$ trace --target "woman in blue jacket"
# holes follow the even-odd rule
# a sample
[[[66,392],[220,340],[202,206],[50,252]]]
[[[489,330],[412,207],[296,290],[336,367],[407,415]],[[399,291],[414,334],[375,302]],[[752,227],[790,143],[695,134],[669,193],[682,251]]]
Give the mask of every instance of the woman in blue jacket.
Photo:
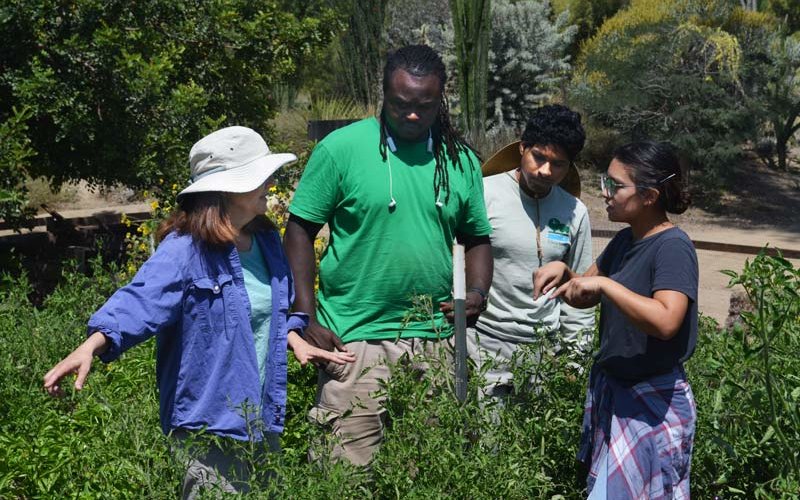
[[[270,176],[283,165],[297,159],[293,154],[273,154],[259,134],[245,127],[229,127],[215,132],[198,141],[190,151],[191,184],[177,196],[179,208],[157,231],[161,244],[128,284],[117,291],[88,321],[88,339],[44,376],[44,387],[52,396],[61,394],[60,380],[69,373],[77,374],[74,384],[79,391],[83,386],[95,355],[105,362],[115,360],[122,352],[155,335],[157,339],[157,378],[160,396],[160,417],[163,433],[175,436],[181,444],[189,431],[200,431],[227,439],[265,441],[275,450],[278,434],[283,428],[286,399],[287,343],[302,365],[310,361],[353,362],[354,356],[347,352],[328,352],[309,345],[300,337],[308,317],[289,311],[294,297],[292,278],[276,227],[264,216]],[[194,498],[200,488],[212,485],[227,492],[244,487],[233,479],[246,480],[244,467],[226,447],[215,447],[191,458],[184,482],[183,498]]]

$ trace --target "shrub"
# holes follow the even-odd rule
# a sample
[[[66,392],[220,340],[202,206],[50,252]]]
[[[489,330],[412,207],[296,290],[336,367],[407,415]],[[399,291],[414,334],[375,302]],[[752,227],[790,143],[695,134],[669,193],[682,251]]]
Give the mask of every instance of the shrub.
[[[4,121],[0,122],[0,219],[17,228],[32,214],[32,210],[26,208],[28,201],[28,190],[24,182],[30,166],[30,162],[35,153],[27,136],[28,128],[25,121],[30,118],[32,113],[27,109],[22,111],[12,108],[10,116]]]
[[[757,120],[747,104],[745,91],[750,59],[758,56],[758,43],[744,43],[741,39],[750,28],[754,13],[745,13],[720,0],[706,2],[638,0],[606,21],[594,37],[585,42],[570,92],[582,108],[603,125],[617,129],[632,140],[644,136],[670,141],[677,145],[702,172],[696,179],[707,187],[720,187],[731,174],[741,151],[740,145],[755,131]]]
[[[65,270],[62,283],[38,311],[26,299],[31,289],[24,276],[16,280],[4,276],[0,315],[0,395],[7,403],[0,407],[0,417],[4,423],[0,436],[0,496],[18,498],[79,496],[90,498],[174,497],[182,474],[172,461],[159,427],[154,365],[154,347],[152,343],[131,352],[116,364],[106,365],[96,363],[87,385],[80,395],[73,393],[61,400],[53,400],[41,388],[42,375],[58,360],[67,354],[83,340],[86,327],[86,311],[98,307],[119,284],[116,270],[104,271],[96,260],[92,278],[69,269]]]
[[[183,185],[187,176],[185,154],[197,139],[224,124],[240,124],[262,131],[276,108],[271,91],[280,83],[298,80],[304,62],[329,43],[340,23],[329,7],[308,11],[298,18],[278,0],[255,3],[239,0],[204,2],[163,0],[140,2],[81,0],[67,4],[40,0],[5,2],[0,7],[0,54],[0,123],[12,121],[14,110],[28,110],[14,136],[36,153],[36,162],[25,165],[31,177],[46,176],[55,184],[80,179],[99,184],[121,183],[134,187],[153,187],[160,178]]]
[[[715,496],[740,495],[746,498],[793,498],[800,489],[800,362],[796,355],[800,345],[800,271],[780,256],[770,257],[763,253],[747,263],[741,272],[725,271],[731,278],[730,286],[742,285],[753,308],[740,313],[744,324],[734,325],[729,331],[716,331],[706,325],[698,342],[698,351],[690,365],[690,378],[694,383],[699,412],[695,461],[693,465],[695,493],[700,498],[710,498]]]
[[[310,445],[326,438],[323,430],[307,423],[305,415],[313,400],[316,374],[312,367],[302,368],[291,358],[287,427],[282,439],[284,454],[263,456],[244,453],[256,471],[252,496],[371,498],[581,498],[584,484],[574,469],[587,373],[551,351],[552,339],[545,335],[527,351],[515,372],[516,380],[535,379],[538,391],[521,386],[504,407],[481,404],[475,399],[478,372],[472,371],[469,399],[461,405],[455,400],[451,370],[441,366],[425,378],[402,364],[395,369],[392,381],[384,385],[388,422],[385,441],[370,471],[325,459],[309,464],[305,458]],[[69,270],[56,290],[38,310],[27,299],[31,289],[24,275],[15,279],[5,276],[0,284],[0,419],[0,497],[175,498],[184,471],[172,456],[159,428],[153,342],[137,347],[111,365],[96,364],[85,389],[60,400],[50,399],[41,389],[41,376],[84,338],[87,312],[97,307],[127,278],[115,267],[104,268],[95,259],[90,277]],[[692,472],[692,491],[697,498],[793,498],[800,487],[797,465],[800,447],[800,362],[795,355],[800,347],[800,271],[783,258],[760,255],[731,277],[746,290],[755,308],[744,316],[744,325],[724,331],[709,319],[701,317],[697,351],[686,366],[699,408]]]
[[[492,3],[492,30],[490,38],[489,73],[487,109],[488,127],[507,126],[522,128],[532,108],[550,102],[559,91],[559,87],[571,69],[566,51],[577,30],[575,26],[568,25],[568,13],[562,13],[551,21],[552,11],[548,1],[512,2],[508,0],[501,0]]]

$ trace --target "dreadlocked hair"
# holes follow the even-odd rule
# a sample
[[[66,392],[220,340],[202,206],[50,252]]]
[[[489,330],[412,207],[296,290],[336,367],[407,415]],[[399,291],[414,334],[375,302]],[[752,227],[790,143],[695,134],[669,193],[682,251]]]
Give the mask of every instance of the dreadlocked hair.
[[[441,191],[445,192],[445,203],[449,202],[450,195],[449,174],[447,160],[462,172],[465,172],[459,154],[469,151],[473,153],[480,164],[480,158],[477,152],[459,133],[451,123],[447,98],[445,94],[446,68],[439,54],[427,45],[408,45],[389,53],[383,72],[383,90],[385,96],[391,77],[399,68],[416,77],[435,75],[438,79],[442,98],[436,120],[430,130],[433,141],[433,154],[435,161],[434,184],[434,196],[438,201]],[[387,126],[384,108],[380,114],[380,140],[379,149],[382,159],[387,161]],[[476,168],[471,156],[468,155],[469,169]]]

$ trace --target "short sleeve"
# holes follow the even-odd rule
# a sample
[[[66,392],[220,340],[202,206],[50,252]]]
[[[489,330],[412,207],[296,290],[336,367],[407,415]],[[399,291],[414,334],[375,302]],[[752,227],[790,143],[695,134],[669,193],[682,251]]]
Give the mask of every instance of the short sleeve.
[[[653,283],[651,293],[660,290],[673,290],[686,294],[691,301],[697,302],[699,272],[696,252],[691,242],[686,238],[670,238],[661,245],[657,251],[653,271]]]
[[[598,270],[604,275],[608,277],[611,273],[611,270],[615,256],[626,238],[626,231],[630,230],[627,228],[618,232],[611,240],[598,257],[596,262]]]
[[[320,143],[314,150],[306,165],[305,169],[296,190],[289,209],[290,213],[308,221],[320,224],[327,223],[332,216],[336,206],[340,199],[340,191],[341,179],[335,160],[324,144]]]
[[[462,163],[464,170],[471,173],[469,179],[466,183],[469,194],[467,198],[467,205],[461,215],[458,231],[463,234],[474,236],[487,236],[491,234],[492,229],[488,219],[484,198],[484,184],[479,162],[474,155],[470,154],[462,156]]]

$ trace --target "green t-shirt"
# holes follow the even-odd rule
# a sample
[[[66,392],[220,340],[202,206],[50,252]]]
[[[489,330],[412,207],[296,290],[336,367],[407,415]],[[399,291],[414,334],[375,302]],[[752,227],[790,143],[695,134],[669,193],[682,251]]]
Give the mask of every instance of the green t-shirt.
[[[330,224],[330,242],[321,260],[319,273],[318,320],[347,342],[419,337],[451,336],[452,329],[439,311],[439,302],[451,299],[452,277],[452,243],[457,232],[469,235],[490,235],[491,229],[485,211],[482,179],[478,160],[472,155],[462,154],[463,172],[448,163],[451,193],[449,203],[437,208],[433,182],[435,162],[424,141],[420,143],[398,143],[396,152],[387,151],[389,162],[383,160],[379,151],[379,123],[375,118],[368,118],[331,133],[313,150],[290,207],[290,213],[312,222]],[[413,307],[412,296],[430,296],[430,308],[426,314],[414,315],[404,323]],[[390,163],[391,167],[392,193],[398,205],[390,209]],[[443,192],[439,199],[444,203],[446,196]]]

